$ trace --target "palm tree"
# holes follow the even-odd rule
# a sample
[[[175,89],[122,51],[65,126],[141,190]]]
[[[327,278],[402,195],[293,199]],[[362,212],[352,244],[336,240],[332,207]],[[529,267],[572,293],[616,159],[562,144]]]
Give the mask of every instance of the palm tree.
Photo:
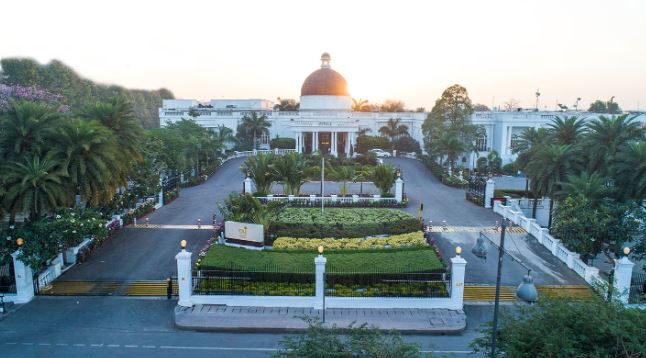
[[[568,175],[565,182],[560,183],[561,189],[555,193],[555,198],[561,200],[570,197],[576,198],[580,196],[584,196],[589,200],[591,204],[597,204],[609,195],[610,190],[606,185],[606,179],[601,176],[597,173],[588,174],[587,172],[583,172],[578,175]]]
[[[572,145],[577,144],[585,130],[583,119],[573,116],[563,118],[559,116],[556,116],[549,125],[547,130],[551,138],[554,140],[555,144],[566,145]]]
[[[443,156],[447,156],[448,168],[448,172],[452,174],[452,166],[455,161],[460,154],[464,152],[465,148],[463,142],[459,140],[458,136],[451,132],[447,131],[439,138],[438,149],[441,154],[440,161],[442,161]]]
[[[380,164],[375,167],[372,172],[372,180],[376,187],[379,188],[382,196],[387,196],[390,192],[391,188],[395,182],[395,169],[393,165],[387,164]]]
[[[306,164],[300,154],[296,153],[292,153],[279,157],[275,157],[273,160],[272,167],[275,173],[275,177],[283,182],[283,190],[285,194],[299,196],[301,185],[306,181],[305,177]]]
[[[397,118],[390,118],[386,124],[379,129],[379,133],[383,135],[388,137],[392,145],[394,145],[394,140],[399,137],[404,135],[408,135],[408,129],[409,129],[407,125],[401,123],[401,119]]]
[[[353,97],[352,102],[352,110],[356,112],[370,112],[372,109],[368,102],[368,100],[362,99],[354,99]]]
[[[61,162],[51,157],[40,158],[34,155],[27,155],[19,162],[14,161],[3,165],[4,178],[6,189],[6,193],[4,197],[4,206],[10,210],[13,222],[17,213],[29,210],[30,216],[33,220],[48,211],[54,211],[68,202],[67,189],[63,181],[65,174],[61,167]]]
[[[620,199],[632,199],[636,201],[641,205],[646,196],[646,142],[640,141],[635,143],[631,143],[623,147],[616,156],[613,164],[611,170],[615,179],[615,185]]]
[[[271,193],[272,185],[275,180],[275,172],[272,167],[272,161],[273,157],[269,154],[258,154],[258,156],[248,157],[241,166],[242,172],[250,176],[254,183],[256,188],[256,192],[260,195],[266,195]]]
[[[347,196],[348,192],[348,188],[347,184],[351,181],[354,181],[356,176],[354,166],[339,166],[336,168],[332,169],[331,173],[331,178],[334,180],[341,181],[341,185],[340,192],[341,196],[343,197]]]
[[[575,147],[568,145],[561,145],[551,144],[543,147],[537,151],[532,160],[527,166],[526,173],[530,179],[532,184],[532,188],[535,193],[542,196],[551,196],[561,190],[561,185],[566,179],[568,175],[575,174],[580,167],[577,158],[578,152]],[[554,200],[550,200],[550,214],[548,227],[551,226],[552,218],[552,213]]]
[[[615,155],[628,143],[644,139],[644,130],[638,122],[634,121],[635,117],[629,117],[626,115],[609,117],[602,116],[588,123],[588,133],[582,145],[587,158],[589,172],[598,172],[608,177],[610,173],[609,166],[606,164],[615,162]]]
[[[96,121],[87,121],[72,119],[61,126],[52,139],[53,143],[58,147],[64,160],[63,167],[67,173],[72,187],[70,189],[93,205],[109,201],[118,187],[127,183],[127,177],[118,177],[124,174],[119,161],[116,141],[111,131]]]
[[[23,155],[30,153],[39,154],[47,147],[46,137],[49,130],[54,127],[61,117],[54,108],[44,103],[40,102],[19,101],[9,100],[10,105],[8,110],[0,116],[0,154],[8,161],[16,161],[21,159]]]
[[[134,115],[132,103],[128,101],[125,97],[114,97],[105,102],[97,102],[86,106],[81,112],[81,116],[86,119],[98,121],[113,132],[119,145],[119,149],[125,154],[127,160],[141,161],[143,159],[139,149],[140,142],[144,135],[143,127]]]
[[[360,128],[357,133],[357,136],[367,136],[368,133],[372,131],[371,130],[370,128]]]
[[[232,145],[237,142],[237,138],[236,138],[232,129],[221,124],[218,125],[213,133],[213,139],[218,145],[221,149],[221,153],[224,154],[224,151],[229,147],[227,146]]]
[[[259,116],[256,111],[249,114],[245,114],[242,119],[242,128],[246,134],[252,134],[253,138],[253,150],[257,149],[257,138],[259,135],[268,134],[269,132],[269,127],[271,127],[271,123],[267,120],[267,116],[263,114]]]

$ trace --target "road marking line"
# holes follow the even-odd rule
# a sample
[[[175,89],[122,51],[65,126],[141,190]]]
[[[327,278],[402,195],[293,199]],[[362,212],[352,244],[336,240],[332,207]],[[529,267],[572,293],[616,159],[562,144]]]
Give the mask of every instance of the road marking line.
[[[421,353],[432,353],[451,354],[472,354],[475,352],[473,351],[451,351],[433,350],[422,350]]]
[[[52,344],[48,343],[38,343],[39,346],[49,346]]]
[[[198,350],[222,350],[227,351],[225,350],[238,351],[278,351],[278,348],[254,348],[248,347],[250,348],[242,347],[225,347],[195,346],[160,346],[160,348],[165,349],[175,349]]]
[[[15,342],[5,342],[6,345],[17,345],[17,343]]]
[[[154,345],[142,345],[142,348],[156,348],[156,346]]]
[[[120,347],[120,345],[118,344],[108,344],[107,347],[113,348]]]
[[[29,343],[23,342],[22,345],[26,345],[30,346],[34,344],[33,343]]]
[[[84,347],[87,345],[83,344],[73,344],[74,347]]]
[[[68,346],[68,344],[66,343],[57,343],[56,346]]]
[[[91,347],[101,347],[105,344],[90,344]]]
[[[124,347],[129,348],[136,348],[139,346],[137,345],[124,345]]]

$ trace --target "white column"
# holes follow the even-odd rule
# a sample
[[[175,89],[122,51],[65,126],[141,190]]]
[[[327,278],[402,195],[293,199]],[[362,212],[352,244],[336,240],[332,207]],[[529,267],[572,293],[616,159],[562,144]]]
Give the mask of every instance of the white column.
[[[326,263],[327,259],[320,254],[314,259],[315,267],[315,296],[314,309],[324,309],[324,303],[325,285],[324,278]]]
[[[311,151],[313,152],[317,150],[317,132],[312,131],[312,147]]]
[[[304,132],[298,132],[300,133],[299,138],[299,152],[302,153],[304,152]]]
[[[345,145],[345,149],[344,147],[345,152],[345,156],[348,157],[350,156],[350,132],[346,132]]]
[[[395,198],[397,202],[397,203],[401,203],[403,200],[403,187],[404,181],[400,178],[402,177],[398,177],[395,182]]]
[[[452,282],[451,287],[451,304],[453,309],[463,310],[464,292],[464,287],[465,269],[467,262],[459,254],[451,259],[452,264],[451,267],[451,278]]]
[[[490,179],[486,182],[484,206],[486,208],[491,208],[491,200],[494,196],[494,190],[495,182],[491,179]]]
[[[634,263],[629,260],[627,256],[625,256],[620,259],[616,261],[614,271],[613,288],[616,292],[616,296],[621,303],[627,304],[629,299],[630,288]]]
[[[186,307],[192,307],[191,297],[192,293],[192,284],[191,261],[192,254],[184,249],[183,249],[176,255],[177,267],[179,296],[178,305]]]
[[[250,194],[254,193],[253,192],[252,179],[248,177],[246,177],[243,182],[243,194],[249,193]]]
[[[299,153],[301,152],[300,147],[300,136],[299,132],[295,132],[294,136],[295,142],[295,148],[297,153]]]
[[[22,250],[18,250],[11,255],[13,259],[15,276],[16,292],[16,296],[15,303],[26,303],[32,300],[35,294],[33,280],[33,273],[32,269],[18,258]]]

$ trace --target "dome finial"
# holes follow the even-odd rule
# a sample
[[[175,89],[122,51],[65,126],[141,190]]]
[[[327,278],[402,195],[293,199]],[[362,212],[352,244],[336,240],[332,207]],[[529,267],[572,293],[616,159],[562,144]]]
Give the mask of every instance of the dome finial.
[[[331,57],[328,52],[324,52],[321,56],[321,68],[330,68],[330,65]]]

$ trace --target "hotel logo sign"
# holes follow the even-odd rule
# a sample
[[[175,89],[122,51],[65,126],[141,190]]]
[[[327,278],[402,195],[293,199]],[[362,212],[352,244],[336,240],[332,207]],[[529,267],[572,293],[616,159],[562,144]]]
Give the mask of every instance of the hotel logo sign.
[[[246,223],[237,222],[231,221],[225,221],[225,237],[228,239],[232,239],[236,240],[247,241],[257,243],[264,243],[264,235],[263,225]]]

